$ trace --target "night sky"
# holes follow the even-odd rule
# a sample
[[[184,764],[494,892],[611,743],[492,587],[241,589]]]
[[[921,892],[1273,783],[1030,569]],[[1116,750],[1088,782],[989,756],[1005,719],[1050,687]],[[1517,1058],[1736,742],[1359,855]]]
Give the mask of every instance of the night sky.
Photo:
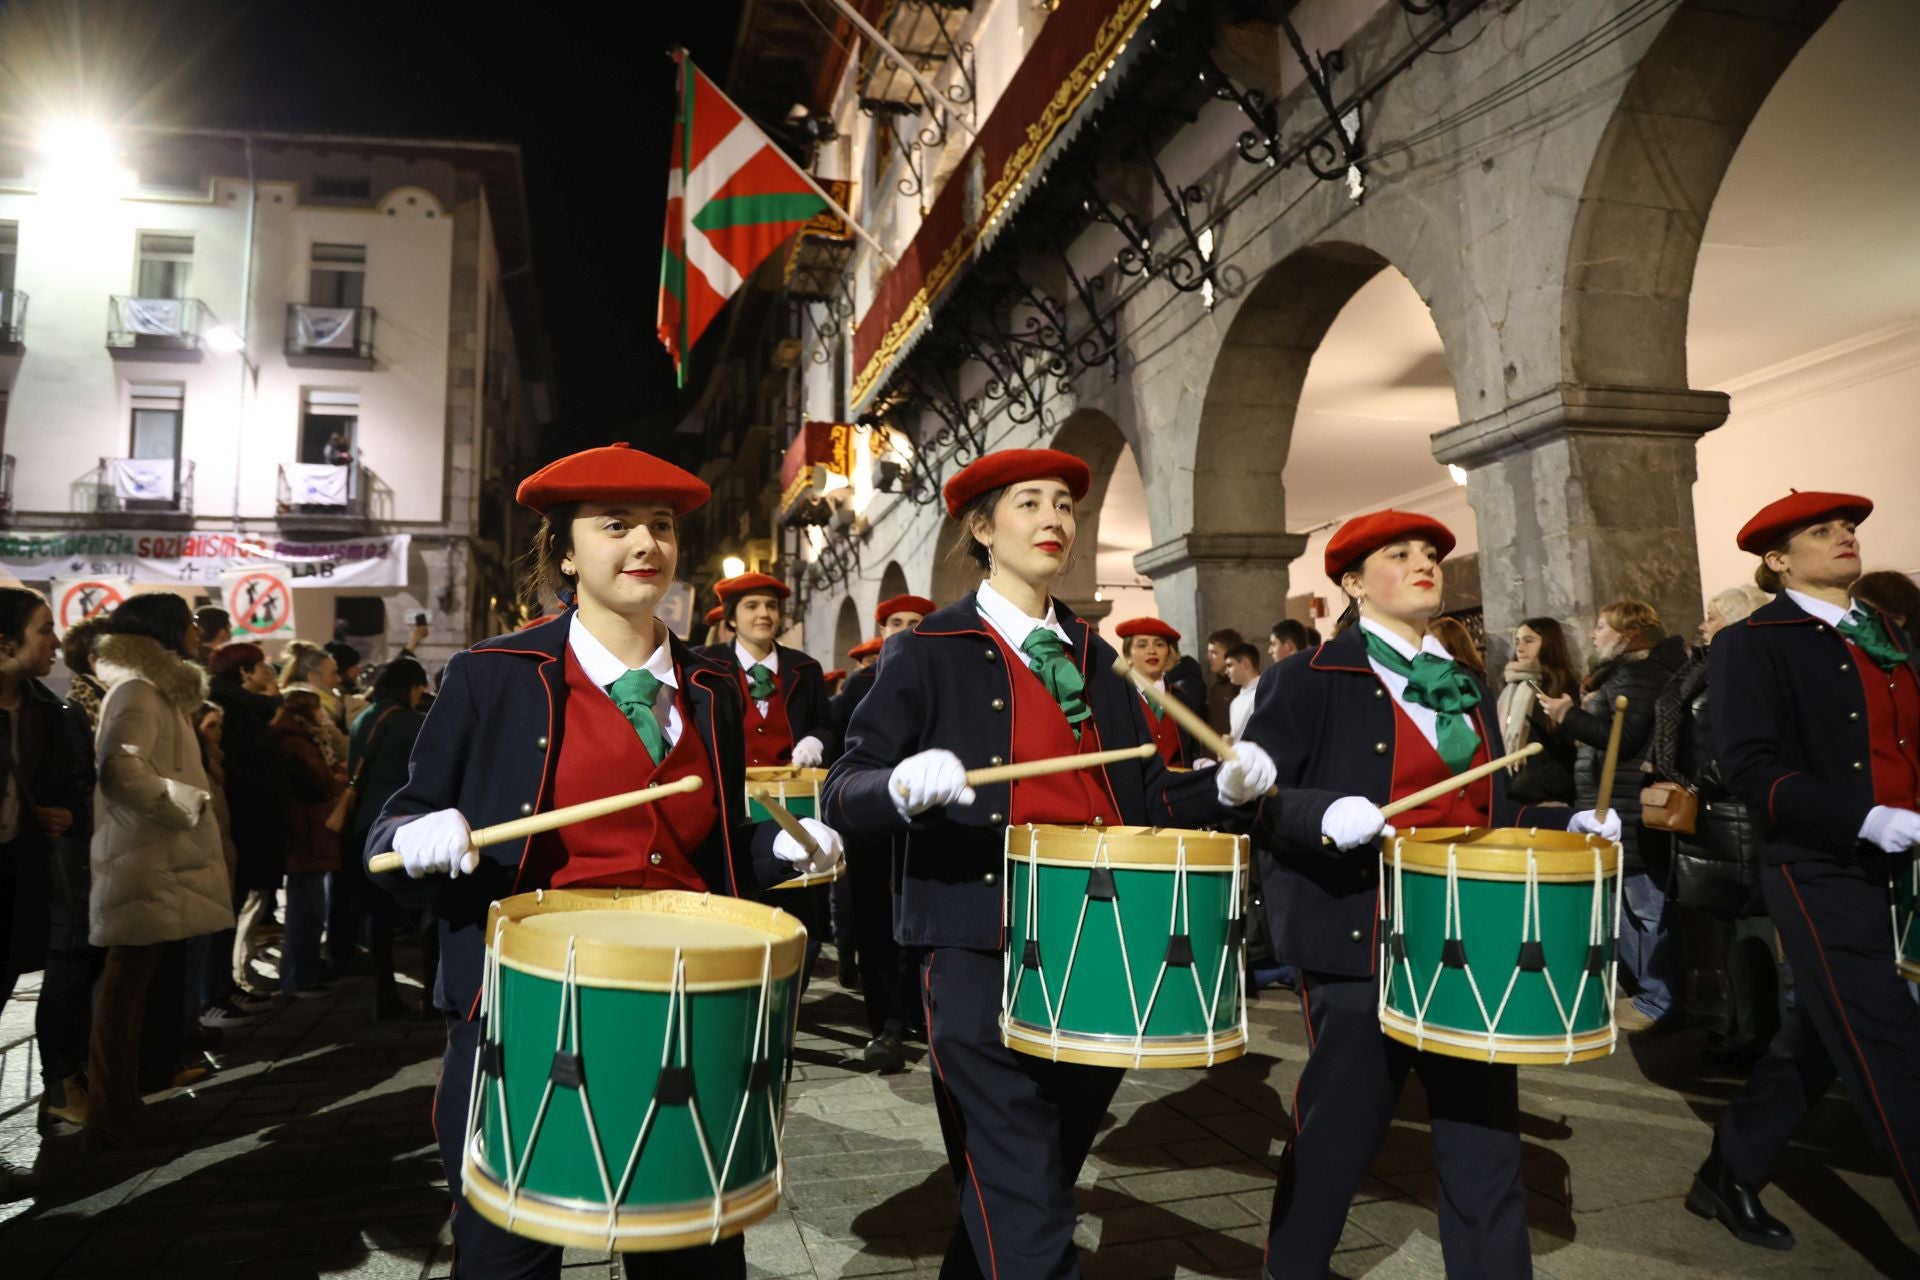
[[[0,0],[0,109],[29,113],[37,100],[75,84],[114,116],[218,127],[499,139],[520,143],[526,168],[534,262],[555,367],[558,417],[547,444],[555,454],[657,429],[675,418],[672,365],[653,335],[674,71],[665,51],[681,43],[716,80],[724,77],[742,0],[647,0],[623,4],[419,3],[415,0],[329,0],[316,4],[268,0]]]

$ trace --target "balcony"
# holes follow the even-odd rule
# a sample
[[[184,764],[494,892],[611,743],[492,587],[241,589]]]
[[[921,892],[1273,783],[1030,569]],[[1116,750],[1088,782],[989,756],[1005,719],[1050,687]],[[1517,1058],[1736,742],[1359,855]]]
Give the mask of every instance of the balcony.
[[[390,511],[391,494],[372,472],[356,461],[348,464],[280,463],[278,468],[277,509],[280,524],[289,531],[363,527],[375,519],[376,507]]]
[[[13,499],[15,464],[14,456],[10,454],[0,455],[0,523],[10,522],[13,511]]]
[[[197,299],[149,298],[114,296],[110,298],[106,346],[113,358],[162,362],[198,362],[202,357],[201,334],[206,310]]]
[[[16,290],[0,291],[0,356],[16,356],[24,353],[24,338],[29,298],[27,292]]]
[[[192,516],[193,510],[194,461],[167,458],[143,459],[102,457],[97,468],[79,483],[86,497],[84,508],[95,515]]]
[[[371,370],[374,366],[374,326],[376,315],[374,308],[334,307],[292,303],[287,306],[285,341],[285,354],[288,365],[296,367]]]

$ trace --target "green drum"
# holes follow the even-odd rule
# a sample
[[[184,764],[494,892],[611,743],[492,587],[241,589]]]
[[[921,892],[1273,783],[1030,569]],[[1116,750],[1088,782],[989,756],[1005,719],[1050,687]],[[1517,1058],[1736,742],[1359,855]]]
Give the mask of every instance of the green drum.
[[[828,770],[793,766],[754,766],[746,769],[747,785],[748,820],[755,823],[771,820],[762,801],[763,796],[780,804],[796,817],[817,817],[818,793],[827,776]]]
[[[561,890],[511,897],[489,911],[481,1049],[475,1064],[462,1171],[466,1200],[482,1217],[514,1233],[552,1244],[621,1251],[678,1249],[738,1234],[774,1209],[780,1193],[784,1079],[806,931],[784,911],[742,900],[681,891]]]
[[[1620,908],[1620,846],[1597,837],[1534,829],[1413,828],[1396,835],[1381,854],[1383,896],[1389,924],[1381,940],[1379,1015],[1385,1035],[1420,1049],[1456,1057],[1515,1064],[1563,1064],[1607,1056],[1614,1048],[1615,950]]]
[[[1916,916],[1920,914],[1920,860],[1896,866],[1892,881],[1892,911],[1895,955],[1898,972],[1904,981],[1920,983],[1920,926],[1916,926]]]
[[[1029,825],[1008,829],[1005,848],[1006,932],[1002,1027],[1003,1042],[1016,1051],[1059,1061],[1126,1067],[1175,1068],[1208,1066],[1241,1056],[1246,1046],[1243,916],[1249,860],[1246,838],[1207,831]]]

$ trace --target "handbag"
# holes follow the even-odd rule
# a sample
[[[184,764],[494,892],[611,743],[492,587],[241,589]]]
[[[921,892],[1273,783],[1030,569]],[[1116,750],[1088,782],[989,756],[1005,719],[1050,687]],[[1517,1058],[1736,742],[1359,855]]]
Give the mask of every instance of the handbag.
[[[322,825],[328,832],[336,835],[345,831],[357,807],[361,779],[370,762],[376,756],[382,742],[387,720],[399,707],[389,707],[376,721],[368,741],[367,749]]]
[[[1647,828],[1685,835],[1694,835],[1698,822],[1699,796],[1696,790],[1675,782],[1661,781],[1646,786],[1641,790],[1642,822]]]

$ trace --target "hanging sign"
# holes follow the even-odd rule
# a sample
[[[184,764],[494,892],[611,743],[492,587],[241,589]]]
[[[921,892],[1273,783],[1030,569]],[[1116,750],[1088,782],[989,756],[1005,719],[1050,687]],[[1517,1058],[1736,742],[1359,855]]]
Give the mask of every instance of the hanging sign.
[[[220,576],[221,593],[232,622],[235,639],[256,642],[267,639],[290,638],[295,634],[294,609],[290,570],[285,565],[263,564],[248,569],[223,571]]]
[[[51,581],[50,597],[57,631],[62,635],[71,627],[88,618],[108,615],[133,592],[131,580],[121,577],[90,577],[86,578],[56,578]]]
[[[283,566],[294,586],[387,587],[407,585],[410,535],[400,534],[304,542],[272,534],[128,529],[120,530],[0,531],[0,571],[20,581],[41,582],[51,579],[118,578],[151,585],[215,587],[225,571],[266,563]]]

